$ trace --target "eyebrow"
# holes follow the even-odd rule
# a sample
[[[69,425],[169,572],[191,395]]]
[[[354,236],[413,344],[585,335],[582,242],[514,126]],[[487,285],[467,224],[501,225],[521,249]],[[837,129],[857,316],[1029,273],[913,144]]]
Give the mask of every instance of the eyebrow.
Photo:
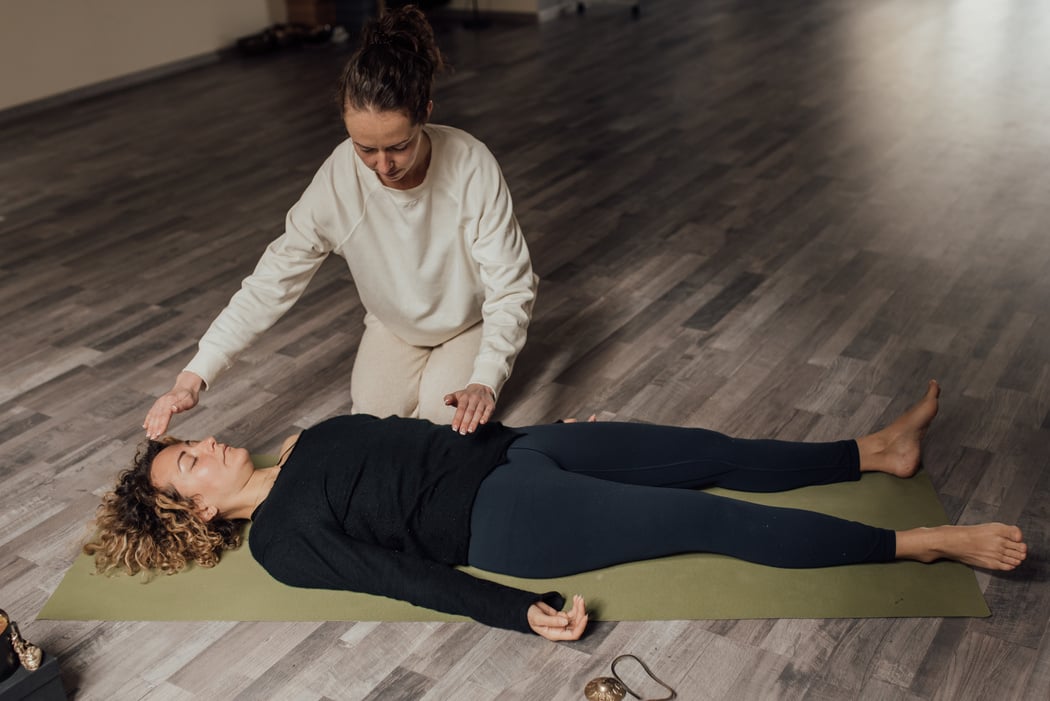
[[[412,135],[401,141],[392,145],[381,147],[379,147],[363,144],[357,141],[351,137],[354,144],[361,148],[370,149],[382,148],[387,150],[396,148],[405,145],[413,139],[416,135]]]

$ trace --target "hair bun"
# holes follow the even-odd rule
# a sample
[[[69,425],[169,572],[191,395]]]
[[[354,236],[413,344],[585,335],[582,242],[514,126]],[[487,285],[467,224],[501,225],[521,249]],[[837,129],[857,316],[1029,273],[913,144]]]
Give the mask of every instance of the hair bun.
[[[414,4],[392,9],[368,22],[362,30],[360,45],[347,64],[340,82],[338,105],[342,114],[347,108],[405,112],[417,124],[426,122],[429,116],[430,92],[435,75],[442,72],[446,67],[432,29],[423,12]]]

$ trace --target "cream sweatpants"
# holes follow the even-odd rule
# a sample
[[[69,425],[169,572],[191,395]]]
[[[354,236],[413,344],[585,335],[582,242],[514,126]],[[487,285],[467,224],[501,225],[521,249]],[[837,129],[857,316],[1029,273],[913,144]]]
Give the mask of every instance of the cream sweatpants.
[[[482,326],[480,322],[435,348],[410,345],[395,335],[370,313],[365,316],[365,328],[357,353],[351,376],[352,413],[364,413],[382,417],[391,415],[427,419],[435,423],[450,424],[456,410],[444,404],[444,395],[465,388],[473,372],[473,365],[480,346]]]

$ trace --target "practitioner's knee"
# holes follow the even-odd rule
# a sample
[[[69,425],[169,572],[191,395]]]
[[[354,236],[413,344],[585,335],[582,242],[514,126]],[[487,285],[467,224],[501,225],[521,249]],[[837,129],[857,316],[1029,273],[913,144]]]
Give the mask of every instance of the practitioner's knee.
[[[366,329],[361,340],[351,375],[352,413],[364,413],[383,417],[391,415],[406,417],[418,417],[420,379],[431,349],[413,346],[399,339],[373,317],[369,316],[366,320]]]
[[[445,404],[445,395],[466,388],[470,381],[481,340],[481,324],[479,323],[442,344],[432,349],[421,372],[418,396],[418,416],[440,424],[451,424],[456,409]]]

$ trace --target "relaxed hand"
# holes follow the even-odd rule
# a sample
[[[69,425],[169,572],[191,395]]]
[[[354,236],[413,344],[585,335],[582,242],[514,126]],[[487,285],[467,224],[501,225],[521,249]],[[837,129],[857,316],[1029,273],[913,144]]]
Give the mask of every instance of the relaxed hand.
[[[452,429],[464,435],[474,432],[480,424],[485,424],[491,416],[495,406],[495,398],[493,392],[489,387],[479,384],[470,384],[464,389],[446,395],[443,400],[446,405],[456,407],[456,411],[451,425]]]
[[[155,439],[166,433],[171,418],[174,414],[189,410],[197,405],[200,390],[204,383],[202,378],[194,373],[184,371],[178,375],[175,385],[171,390],[157,399],[148,413],[143,424],[148,438]]]
[[[574,418],[566,418],[562,419],[562,423],[574,423],[578,422],[578,419]],[[592,414],[587,420],[587,422],[597,422],[596,414]]]
[[[560,612],[555,610],[547,604],[541,601],[537,602],[530,606],[527,616],[529,624],[533,631],[544,638],[554,641],[578,640],[586,627],[588,619],[583,597],[579,595],[574,595],[572,608],[567,612]]]

